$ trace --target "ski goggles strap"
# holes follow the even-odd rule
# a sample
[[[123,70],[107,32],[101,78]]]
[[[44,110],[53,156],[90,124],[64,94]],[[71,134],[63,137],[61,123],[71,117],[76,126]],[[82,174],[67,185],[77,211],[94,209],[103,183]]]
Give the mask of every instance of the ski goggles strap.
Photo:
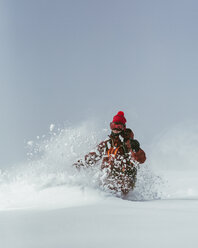
[[[117,129],[118,130],[124,130],[125,129],[125,125],[121,123],[111,122],[110,125],[111,130]]]

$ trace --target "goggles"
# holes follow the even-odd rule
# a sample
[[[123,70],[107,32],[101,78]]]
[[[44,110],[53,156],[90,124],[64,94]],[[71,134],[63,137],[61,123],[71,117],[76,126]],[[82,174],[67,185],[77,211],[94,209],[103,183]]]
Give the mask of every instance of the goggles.
[[[111,130],[124,130],[125,126],[124,124],[113,122],[111,122],[110,125]]]

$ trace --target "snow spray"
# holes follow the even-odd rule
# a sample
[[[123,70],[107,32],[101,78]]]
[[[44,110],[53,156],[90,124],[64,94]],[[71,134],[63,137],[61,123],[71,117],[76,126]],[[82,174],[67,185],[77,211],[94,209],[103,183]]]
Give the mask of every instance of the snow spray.
[[[79,127],[69,126],[62,128],[58,128],[53,124],[50,125],[49,132],[41,137],[37,136],[35,141],[27,141],[27,163],[14,166],[8,170],[0,171],[0,210],[8,209],[33,208],[60,208],[91,204],[114,196],[100,187],[100,180],[101,176],[100,163],[92,168],[77,170],[73,165],[77,160],[82,158],[89,152],[95,148],[103,139],[108,138],[109,130],[99,127],[94,122],[84,122]],[[148,200],[160,198],[160,185],[162,182],[160,178],[154,174],[147,163],[140,166],[137,177],[137,184],[135,190],[127,196],[127,200]]]

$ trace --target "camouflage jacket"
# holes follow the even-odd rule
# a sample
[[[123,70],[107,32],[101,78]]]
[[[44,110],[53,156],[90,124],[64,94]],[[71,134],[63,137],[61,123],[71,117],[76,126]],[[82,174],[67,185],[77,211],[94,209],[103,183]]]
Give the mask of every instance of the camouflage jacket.
[[[75,164],[76,167],[85,166],[85,167],[94,166],[98,161],[102,160],[101,167],[101,169],[108,168],[112,170],[121,171],[123,172],[129,170],[134,166],[135,162],[141,163],[140,164],[145,162],[146,158],[145,152],[140,148],[137,152],[133,151],[130,146],[130,139],[134,140],[134,135],[132,131],[132,130],[127,128],[125,131],[118,135],[115,135],[111,134],[107,140],[103,141],[97,146],[95,151],[89,153],[85,156],[84,161],[80,160]]]

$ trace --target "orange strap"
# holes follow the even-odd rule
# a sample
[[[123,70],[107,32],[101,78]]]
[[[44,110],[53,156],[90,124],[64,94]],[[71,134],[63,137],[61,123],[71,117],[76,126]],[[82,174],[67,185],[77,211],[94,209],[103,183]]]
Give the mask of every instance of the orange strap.
[[[113,150],[112,146],[108,151],[107,155],[108,155],[109,158],[110,154],[112,154],[112,148]]]
[[[107,154],[109,158],[110,154],[115,155],[116,156],[119,149],[119,148],[118,146],[115,150],[112,146],[108,151]]]
[[[119,149],[119,147],[115,149],[114,154],[116,156]]]

